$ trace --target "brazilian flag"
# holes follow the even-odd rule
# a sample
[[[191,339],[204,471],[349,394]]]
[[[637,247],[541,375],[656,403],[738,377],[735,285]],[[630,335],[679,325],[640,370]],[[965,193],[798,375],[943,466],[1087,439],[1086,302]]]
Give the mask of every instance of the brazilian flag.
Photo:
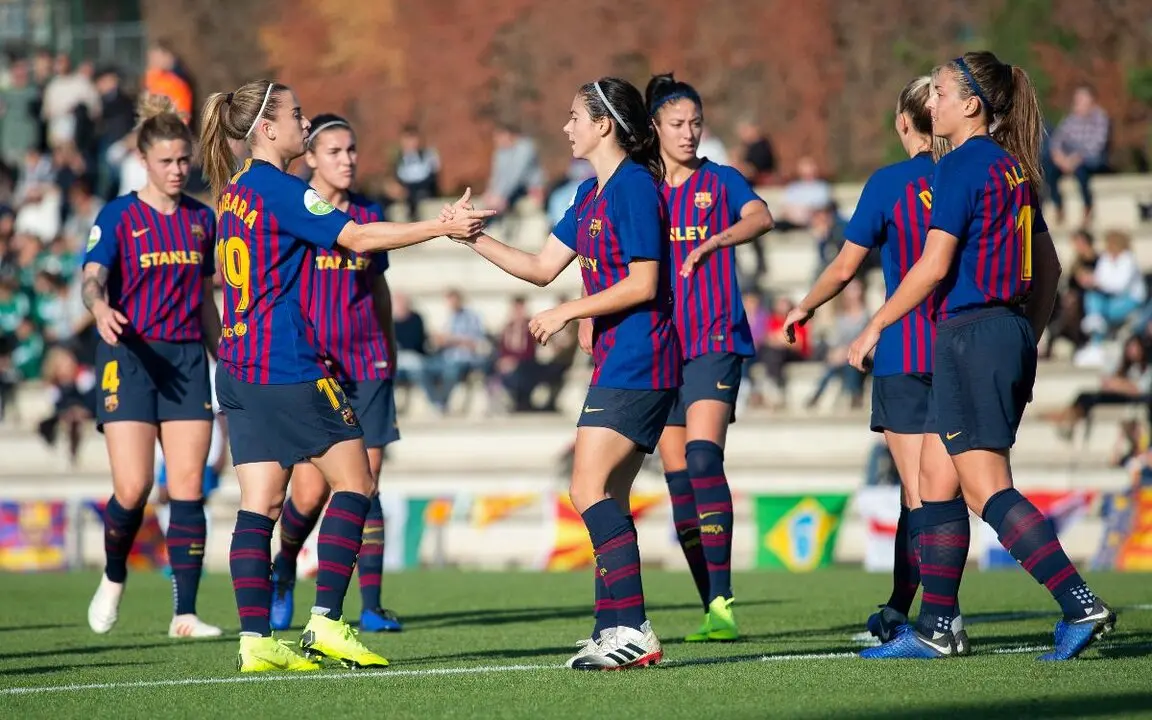
[[[755,497],[757,522],[757,568],[805,572],[830,565],[841,520],[850,497],[847,493],[819,495],[763,495]]]

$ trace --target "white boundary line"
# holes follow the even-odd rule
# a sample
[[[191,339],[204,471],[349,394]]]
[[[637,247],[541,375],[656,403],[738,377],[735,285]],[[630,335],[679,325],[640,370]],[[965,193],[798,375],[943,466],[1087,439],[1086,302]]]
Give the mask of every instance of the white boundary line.
[[[0,697],[110,690],[126,690],[174,687],[289,682],[376,679],[462,675],[478,675],[517,672],[551,671],[565,669],[562,665],[529,665],[525,664],[401,670],[371,670],[348,672],[314,672],[287,674],[249,675],[215,678],[194,678],[101,683],[0,688]],[[744,660],[728,657],[676,660],[662,663],[661,667],[685,667],[701,665],[752,662],[773,662],[848,659],[857,657],[856,652],[802,653],[763,656]],[[1001,655],[1027,654],[1051,650],[1050,646],[1019,646],[991,650],[992,654]],[[1098,643],[1093,646],[1098,649],[1129,648],[1151,648],[1152,643],[1132,645],[1118,645],[1114,643]]]

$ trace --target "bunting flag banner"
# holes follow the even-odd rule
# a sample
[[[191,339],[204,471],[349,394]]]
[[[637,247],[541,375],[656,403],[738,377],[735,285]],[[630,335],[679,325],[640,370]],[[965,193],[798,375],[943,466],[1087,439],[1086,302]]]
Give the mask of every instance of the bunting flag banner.
[[[506,518],[517,511],[534,504],[540,500],[540,494],[523,494],[492,496],[483,496],[475,498],[471,507],[471,524],[476,527],[482,528]]]
[[[1096,498],[1096,491],[1030,491],[1024,494],[1048,520],[1053,525],[1055,532],[1059,535],[1075,524],[1088,512]],[[983,549],[979,557],[979,568],[986,569],[1013,568],[1018,566],[1017,562],[1001,544],[994,530],[981,520],[979,530]]]
[[[65,502],[56,501],[0,502],[0,571],[29,572],[62,570],[67,568],[66,545],[67,515]]]
[[[893,569],[895,539],[901,507],[901,488],[897,486],[869,486],[860,489],[855,496],[856,509],[865,524],[865,549],[863,563],[864,569],[870,572],[889,572]]]
[[[130,571],[161,569],[168,567],[168,557],[165,536],[160,527],[153,506],[150,504],[145,506],[144,518],[129,555],[127,564]],[[106,500],[86,502],[87,507],[95,513],[99,522],[103,527]]]
[[[550,513],[546,519],[551,529],[552,546],[542,561],[542,568],[549,571],[567,571],[591,568],[594,563],[593,549],[581,515],[573,507],[567,494],[561,494],[553,497],[545,506],[545,512]],[[631,505],[633,518],[638,523],[644,515],[662,503],[668,502],[667,493],[632,494]]]
[[[836,540],[844,512],[850,497],[847,493],[817,495],[761,495],[755,497],[758,545],[755,565],[760,568],[805,572],[831,565]]]
[[[1142,488],[1134,492],[1130,520],[1130,529],[1122,545],[1118,549],[1115,566],[1116,570],[1134,572],[1152,572],[1152,488]]]

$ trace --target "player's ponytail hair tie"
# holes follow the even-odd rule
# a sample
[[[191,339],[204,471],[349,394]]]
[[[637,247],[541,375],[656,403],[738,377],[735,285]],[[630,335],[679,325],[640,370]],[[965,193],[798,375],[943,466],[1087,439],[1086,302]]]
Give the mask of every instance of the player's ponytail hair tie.
[[[594,86],[600,99],[604,104],[606,108],[615,120],[625,131],[629,136],[633,136],[633,132],[627,123],[623,119],[616,109],[612,106],[598,81],[595,81]]]
[[[261,118],[266,109],[272,91],[275,86],[275,82],[269,82],[268,88],[267,88],[258,112],[255,117],[252,124],[245,135],[245,140],[251,135]]]
[[[225,103],[231,106],[233,98],[234,94],[233,92],[228,92],[225,98]]]

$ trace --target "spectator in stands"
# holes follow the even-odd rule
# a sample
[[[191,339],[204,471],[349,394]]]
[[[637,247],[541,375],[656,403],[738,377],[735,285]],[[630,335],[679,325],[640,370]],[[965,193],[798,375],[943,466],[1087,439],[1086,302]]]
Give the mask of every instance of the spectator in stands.
[[[824,361],[825,371],[807,405],[809,409],[816,407],[826,389],[833,380],[840,380],[841,393],[848,396],[851,408],[856,409],[863,407],[864,375],[849,364],[847,358],[848,347],[857,336],[863,332],[870,319],[870,314],[865,302],[863,282],[854,278],[837,298],[832,330],[828,337]]]
[[[500,124],[493,135],[495,145],[490,176],[482,205],[503,215],[514,209],[515,203],[527,196],[540,203],[544,184],[536,144],[532,139],[522,135],[516,127],[510,124]]]
[[[545,412],[556,412],[559,397],[564,387],[568,371],[574,364],[578,354],[579,348],[577,323],[569,323],[563,330],[550,338],[543,351],[552,353],[550,358],[540,362],[538,357],[538,384],[544,384],[548,391],[548,396],[543,406],[533,408]],[[556,306],[566,303],[568,299],[562,296],[557,299]]]
[[[110,145],[106,155],[107,161],[118,175],[120,179],[117,195],[124,195],[142,189],[147,182],[147,169],[138,151],[136,143],[136,134],[134,130],[127,135]]]
[[[418,385],[423,387],[424,379],[424,371],[428,356],[428,338],[422,316],[413,310],[408,296],[402,293],[393,292],[392,299],[394,332],[396,339],[397,351],[395,381],[398,386],[409,388]]]
[[[135,125],[135,102],[122,90],[120,73],[114,68],[108,67],[99,70],[96,75],[95,83],[101,99],[102,111],[97,127],[96,156],[97,184],[96,189],[100,197],[112,200],[119,188],[119,166],[109,161],[108,152],[111,147],[130,133]]]
[[[1109,138],[1110,122],[1108,115],[1097,102],[1094,91],[1090,86],[1082,85],[1074,91],[1070,113],[1062,120],[1048,139],[1043,157],[1044,171],[1051,199],[1057,210],[1056,216],[1057,224],[1064,223],[1064,208],[1058,180],[1065,175],[1073,175],[1078,183],[1085,210],[1084,224],[1090,220],[1093,207],[1093,198],[1090,186],[1090,177],[1104,168],[1107,162],[1107,147]]]
[[[560,222],[569,206],[573,203],[580,185],[586,179],[594,177],[595,173],[590,163],[582,159],[572,159],[569,164],[564,178],[549,192],[546,203],[546,211],[549,221],[549,225],[553,227]]]
[[[51,389],[54,407],[52,415],[40,422],[38,428],[39,434],[50,445],[55,445],[60,424],[64,425],[68,434],[68,454],[73,468],[77,464],[84,426],[94,417],[96,398],[96,378],[91,369],[80,364],[71,350],[62,346],[53,348],[48,354],[44,362],[44,379]]]
[[[738,151],[738,159],[735,165],[754,187],[773,182],[778,168],[771,143],[755,122],[750,119],[744,119],[737,124],[736,133],[741,145]]]
[[[449,317],[444,331],[433,336],[436,353],[426,361],[423,376],[424,389],[435,409],[442,414],[447,413],[452,391],[474,371],[484,372],[488,365],[490,342],[480,318],[476,313],[464,305],[462,293],[457,289],[447,291],[446,300],[449,310]]]
[[[395,177],[404,189],[410,222],[417,220],[419,204],[424,201],[434,199],[438,196],[438,181],[440,169],[440,159],[436,149],[426,145],[416,126],[408,125],[403,128],[400,137],[400,146],[395,165]]]
[[[828,208],[833,202],[831,186],[828,182],[820,177],[818,166],[813,158],[804,155],[797,163],[797,176],[785,186],[781,205],[778,210],[774,208],[774,215],[777,219],[777,229],[789,230],[809,227],[813,216],[820,210]]]
[[[537,344],[529,328],[529,315],[524,296],[513,296],[508,319],[497,339],[492,381],[501,386],[510,396],[513,412],[527,412],[531,410],[531,395],[540,378],[540,367],[536,359]]]
[[[1067,279],[1066,287],[1059,296],[1056,308],[1046,334],[1047,340],[1042,354],[1046,358],[1050,357],[1054,341],[1063,338],[1072,343],[1074,350],[1078,350],[1088,343],[1088,335],[1083,331],[1085,283],[1091,283],[1098,257],[1094,245],[1094,237],[1089,231],[1081,229],[1072,235],[1073,257],[1064,274]]]
[[[41,365],[45,352],[45,343],[42,335],[38,330],[31,315],[23,318],[17,326],[14,337],[15,343],[11,356],[14,368],[20,381],[34,380],[39,378],[41,374]]]
[[[1150,363],[1148,346],[1141,338],[1133,336],[1125,341],[1121,360],[1113,372],[1103,378],[1098,390],[1079,394],[1071,405],[1059,411],[1045,415],[1045,419],[1055,423],[1059,434],[1066,439],[1070,439],[1079,423],[1088,419],[1093,408],[1100,405],[1146,405],[1152,412],[1152,363]]]
[[[1085,289],[1084,301],[1085,315],[1082,327],[1090,336],[1090,344],[1077,353],[1075,361],[1079,367],[1100,367],[1105,361],[1102,342],[1113,330],[1127,322],[1146,299],[1146,288],[1144,278],[1131,247],[1130,235],[1121,231],[1113,230],[1105,234],[1104,251],[1098,258],[1092,275],[1085,274],[1079,279]]]
[[[742,408],[748,404],[759,406],[763,404],[763,395],[755,385],[752,371],[755,366],[763,366],[762,350],[764,346],[768,326],[769,314],[764,307],[763,300],[758,290],[748,289],[742,293],[743,304],[749,323],[753,345],[757,352],[756,356],[745,361],[742,365],[742,383],[737,405]]]
[[[90,231],[98,214],[105,203],[94,194],[91,176],[87,175],[76,180],[69,189],[68,198],[69,215],[64,222],[60,234],[69,250],[75,253],[83,252]]]
[[[147,56],[147,68],[145,73],[143,87],[146,92],[170,97],[177,113],[187,122],[191,120],[193,109],[193,96],[190,83],[178,70],[178,59],[167,42],[159,41],[150,46]]]
[[[14,170],[22,164],[28,151],[38,145],[41,132],[37,108],[40,92],[31,82],[29,64],[24,59],[14,59],[10,65],[8,86],[0,90],[0,162]]]
[[[730,159],[726,148],[722,140],[717,136],[705,125],[702,130],[701,139],[697,149],[697,156],[706,158],[715,163],[723,165],[730,165]]]
[[[60,228],[62,199],[58,188],[55,184],[55,171],[50,157],[35,148],[26,153],[24,162],[14,194],[14,201],[16,210],[15,229],[16,234],[28,234],[46,241],[55,236]]]
[[[65,53],[59,53],[54,60],[54,74],[44,90],[41,109],[41,115],[47,126],[47,141],[50,148],[77,141],[77,107],[84,105],[88,118],[98,117],[101,111],[99,94],[92,79],[92,65],[84,61],[77,69],[72,69],[70,57]]]
[[[845,239],[846,224],[839,216],[835,203],[830,203],[826,206],[815,210],[811,217],[810,226],[817,252],[817,264],[813,278],[817,278],[839,253]]]
[[[771,409],[783,409],[787,403],[787,379],[786,366],[791,363],[809,359],[811,354],[810,337],[808,326],[797,327],[796,340],[795,344],[789,344],[783,332],[784,322],[789,312],[796,306],[788,296],[780,295],[773,301],[772,310],[767,319],[764,343],[758,354],[762,359],[769,380],[775,391],[775,401],[768,403]]]

